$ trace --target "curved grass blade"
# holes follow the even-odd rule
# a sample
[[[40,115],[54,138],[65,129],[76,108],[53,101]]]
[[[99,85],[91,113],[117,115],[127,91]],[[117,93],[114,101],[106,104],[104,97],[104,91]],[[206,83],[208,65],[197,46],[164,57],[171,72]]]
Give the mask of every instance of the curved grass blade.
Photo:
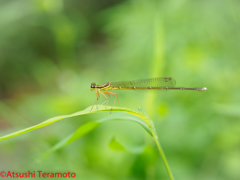
[[[105,118],[95,121],[88,122],[79,127],[76,131],[58,143],[51,148],[47,151],[39,158],[38,162],[39,162],[43,161],[46,157],[58,150],[66,146],[72,142],[80,138],[93,130],[103,123],[108,121],[117,120],[126,121],[130,121],[138,123],[140,125],[152,136],[152,134],[150,130],[145,123],[140,120],[128,115],[126,117],[126,115],[122,113],[118,113],[118,114],[111,115]]]
[[[146,117],[140,113],[137,112],[130,109],[124,108],[107,106],[106,108],[104,107],[100,107],[98,110],[94,109],[91,112],[91,107],[89,107],[84,110],[68,115],[59,116],[51,118],[43,122],[33,126],[17,131],[4,136],[0,137],[0,141],[17,136],[28,132],[48,125],[60,120],[64,119],[81,115],[89,114],[99,112],[116,111],[118,111],[128,113],[136,116],[139,117],[144,120],[147,125],[147,126],[144,126],[144,128],[148,127],[148,125]]]
[[[113,107],[107,106],[104,108],[105,107],[101,107],[97,110],[96,108],[92,110],[92,105],[84,110],[68,115],[59,116],[52,118],[49,119],[39,124],[14,132],[4,136],[0,137],[0,141],[17,136],[42,127],[46,126],[62,119],[64,119],[76,116],[93,113],[100,112],[104,112],[111,111],[109,112],[116,111],[124,112],[130,114],[131,114],[140,118],[145,122],[143,127],[147,127],[151,133],[156,144],[158,148],[160,154],[162,158],[166,169],[170,179],[174,179],[168,164],[162,148],[158,140],[158,137],[155,130],[153,122],[146,116],[144,114],[134,111],[130,109],[118,107]],[[61,143],[57,146],[54,148],[57,149],[77,139],[78,135],[80,137],[82,133],[82,132],[77,135],[72,136]],[[96,126],[93,126],[89,125],[89,129],[84,132],[86,133],[92,129]],[[139,124],[142,126],[143,122]]]

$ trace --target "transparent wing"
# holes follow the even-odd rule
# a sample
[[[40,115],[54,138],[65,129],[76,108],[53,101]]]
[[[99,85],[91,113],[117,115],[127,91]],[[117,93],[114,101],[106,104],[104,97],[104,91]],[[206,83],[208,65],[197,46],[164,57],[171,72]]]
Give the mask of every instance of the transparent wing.
[[[115,87],[174,87],[176,83],[176,82],[173,78],[169,77],[162,77],[160,78],[154,78],[141,80],[131,81],[114,82],[112,82],[112,85]]]

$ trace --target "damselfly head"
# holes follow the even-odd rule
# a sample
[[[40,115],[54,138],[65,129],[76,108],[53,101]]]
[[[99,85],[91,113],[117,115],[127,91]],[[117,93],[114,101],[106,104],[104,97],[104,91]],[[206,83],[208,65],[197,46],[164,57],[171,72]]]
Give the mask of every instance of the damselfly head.
[[[95,89],[96,85],[96,83],[91,83],[91,85],[90,89],[93,90]]]

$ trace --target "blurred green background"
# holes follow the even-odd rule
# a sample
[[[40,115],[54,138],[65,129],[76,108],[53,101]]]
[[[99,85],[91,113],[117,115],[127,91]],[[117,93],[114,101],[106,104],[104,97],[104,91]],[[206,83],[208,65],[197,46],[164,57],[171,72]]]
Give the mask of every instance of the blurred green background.
[[[0,136],[4,135],[36,124],[55,116],[73,113],[91,106],[96,100],[96,93],[90,90],[91,81],[99,84],[109,81],[135,80],[156,77],[174,77],[178,86],[193,87],[208,87],[207,92],[183,91],[168,91],[156,93],[121,91],[119,97],[121,106],[137,110],[140,106],[155,123],[159,138],[175,178],[179,180],[203,179],[208,180],[236,180],[240,178],[240,95],[239,91],[240,63],[240,2],[236,0],[218,0],[206,1],[174,0],[170,1],[158,0],[31,0],[0,0]],[[109,179],[132,180],[144,179],[151,180],[168,179],[166,171],[152,139],[139,125],[131,122],[113,121],[105,123],[89,134],[51,155],[38,166],[31,165],[41,154],[73,132],[84,123],[109,116],[109,112],[81,116],[61,121],[40,129],[0,142],[0,170],[23,172],[30,170],[50,172],[75,172],[78,179],[111,180]],[[108,143],[114,138],[124,145],[137,148],[144,147],[141,153],[128,153],[111,149]]]

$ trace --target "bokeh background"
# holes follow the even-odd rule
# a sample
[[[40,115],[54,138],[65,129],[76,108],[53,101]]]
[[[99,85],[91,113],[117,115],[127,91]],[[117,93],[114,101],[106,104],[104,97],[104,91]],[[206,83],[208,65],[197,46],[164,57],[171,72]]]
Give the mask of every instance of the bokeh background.
[[[222,180],[229,179],[236,180],[240,178],[240,95],[239,91],[240,63],[240,2],[236,0],[214,0],[210,1],[184,0],[80,0],[0,0],[0,136],[34,125],[54,116],[69,114],[82,110],[92,105],[96,99],[96,93],[90,90],[91,81],[99,84],[109,81],[135,80],[156,77],[174,77],[178,86],[193,87],[208,87],[207,92],[183,91],[166,91],[157,93],[121,91],[119,97],[121,106],[137,110],[139,106],[155,123],[159,138],[175,178],[181,180],[201,179],[210,180]],[[81,116],[64,120],[14,138],[0,142],[0,170],[8,170],[20,172],[41,170],[47,172],[75,172],[78,179],[108,180],[112,179],[131,180],[145,179],[149,180],[168,179],[166,171],[152,139],[138,124],[120,121],[112,121],[101,125],[95,130],[46,158],[41,164],[33,167],[32,163],[44,152],[73,132],[81,125],[111,115],[107,112]],[[113,138],[122,144],[134,148],[143,148],[134,154],[110,149],[109,144]]]

